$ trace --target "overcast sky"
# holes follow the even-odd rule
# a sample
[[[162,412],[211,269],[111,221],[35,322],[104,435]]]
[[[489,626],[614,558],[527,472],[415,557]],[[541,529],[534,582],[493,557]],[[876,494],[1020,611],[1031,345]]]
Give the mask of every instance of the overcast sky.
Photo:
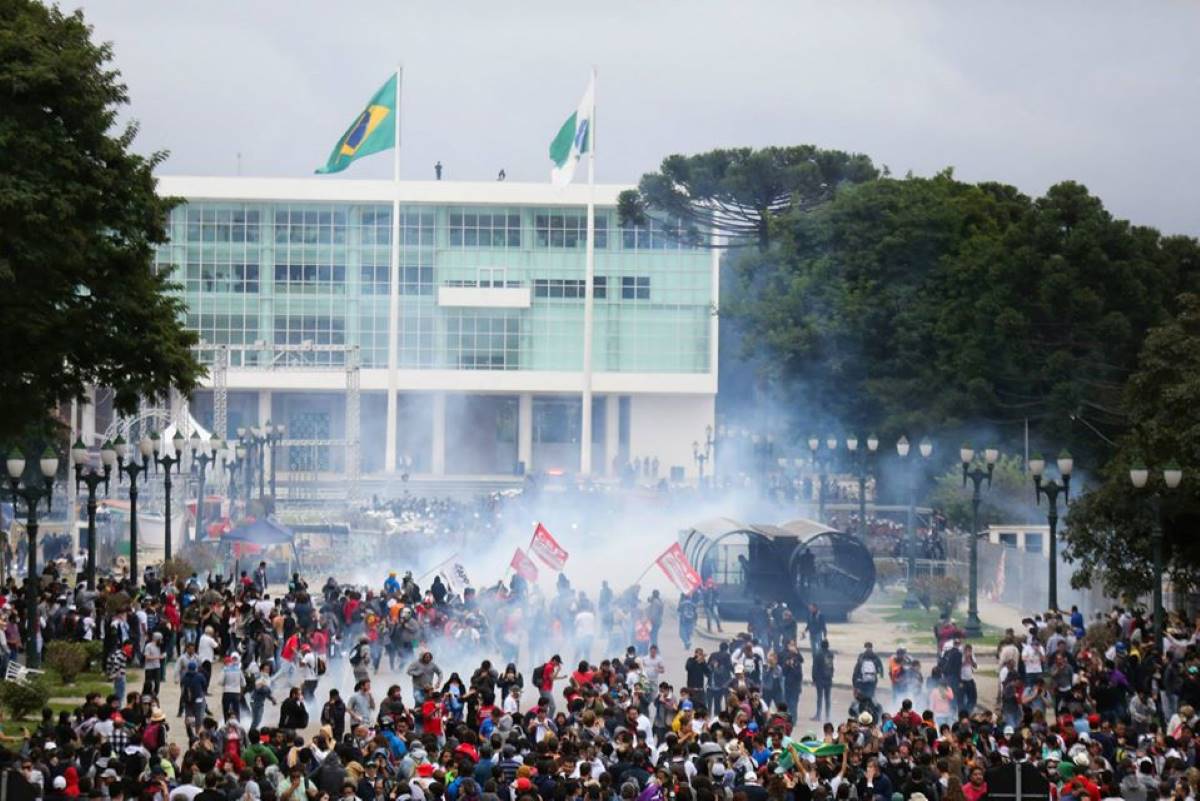
[[[180,2],[83,2],[98,37],[112,42],[142,128],[138,147],[171,151],[165,174],[235,175],[240,152],[245,175],[306,176],[324,162],[336,139],[400,61],[404,63],[401,176],[427,180],[440,159],[450,180],[492,180],[503,167],[511,180],[548,181],[547,143],[580,99],[591,64],[598,68],[597,179],[630,184],[667,154],[730,146],[810,143],[868,154],[897,173],[929,174],[950,165],[962,179],[1005,181],[1035,195],[1061,179],[1080,179],[1116,214],[1172,232],[1200,234],[1200,158],[1196,144],[1200,102],[1200,3],[1182,0],[1155,2],[909,2],[618,0],[588,3],[454,0],[329,2],[220,0]],[[345,177],[389,178],[391,158],[382,153],[350,167]]]

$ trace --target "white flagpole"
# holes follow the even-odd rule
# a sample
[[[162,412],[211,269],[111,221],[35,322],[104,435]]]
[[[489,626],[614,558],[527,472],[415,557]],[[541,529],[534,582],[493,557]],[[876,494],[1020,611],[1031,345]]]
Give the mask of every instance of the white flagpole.
[[[581,421],[580,475],[590,475],[592,466],[592,355],[594,304],[593,287],[594,281],[595,239],[595,104],[596,70],[593,66],[591,73],[591,108],[588,120],[588,193],[583,346],[583,379]]]
[[[400,132],[401,119],[400,106],[403,66],[398,64],[396,71],[393,164],[393,195],[391,227],[391,246],[388,329],[388,363],[386,416],[385,473],[394,473],[396,468],[398,353],[400,261],[400,169],[399,154],[401,141]]]

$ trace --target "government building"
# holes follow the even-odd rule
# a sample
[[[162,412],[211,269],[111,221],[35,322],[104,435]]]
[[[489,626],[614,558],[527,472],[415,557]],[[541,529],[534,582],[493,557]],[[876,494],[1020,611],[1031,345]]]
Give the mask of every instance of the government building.
[[[614,475],[632,461],[657,466],[659,477],[695,477],[692,445],[713,422],[717,375],[718,254],[680,242],[652,219],[645,227],[622,227],[615,212],[620,186],[596,186],[594,304],[590,448],[585,446],[583,341],[588,187],[508,182],[393,182],[364,180],[160,177],[159,193],[184,200],[169,216],[169,242],[157,251],[158,270],[170,272],[187,306],[186,325],[200,336],[199,357],[211,367],[205,386],[190,399],[190,413],[201,425],[231,439],[238,427],[271,423],[287,425],[277,464],[281,481],[302,474],[389,479],[400,474],[430,479],[517,476],[528,473]],[[399,275],[391,269],[392,212],[399,191]]]

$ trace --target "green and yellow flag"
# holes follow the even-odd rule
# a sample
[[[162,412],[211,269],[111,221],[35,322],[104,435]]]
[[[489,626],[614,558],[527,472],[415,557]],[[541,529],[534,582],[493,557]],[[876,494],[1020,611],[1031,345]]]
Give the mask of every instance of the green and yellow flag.
[[[331,153],[326,164],[314,171],[319,174],[337,173],[343,170],[359,158],[394,147],[397,118],[396,107],[397,77],[395,74],[383,85],[341,137]]]

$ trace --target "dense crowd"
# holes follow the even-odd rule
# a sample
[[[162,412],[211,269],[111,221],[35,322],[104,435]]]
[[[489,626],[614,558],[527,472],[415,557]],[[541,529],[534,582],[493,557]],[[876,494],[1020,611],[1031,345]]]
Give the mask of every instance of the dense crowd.
[[[719,600],[711,584],[668,605],[658,592],[602,587],[593,599],[562,577],[546,596],[517,578],[476,592],[459,577],[438,575],[427,587],[392,573],[376,588],[345,586],[331,578],[316,590],[294,575],[285,593],[271,597],[264,564],[231,580],[195,577],[166,584],[151,576],[138,590],[110,583],[95,592],[68,589],[52,572],[43,577],[42,629],[46,639],[100,640],[113,693],[89,695],[72,713],[45,711],[42,721],[0,755],[17,771],[5,789],[14,798],[240,801],[426,801],[576,801],[827,801],[972,801],[1009,797],[1019,775],[1024,795],[1080,799],[1193,799],[1200,782],[1193,728],[1200,720],[1200,636],[1178,621],[1157,654],[1144,615],[1120,608],[1088,625],[1079,613],[1034,615],[997,644],[997,697],[979,698],[977,656],[952,619],[936,627],[928,654],[866,644],[848,670],[854,698],[849,709],[830,709],[835,660],[821,609],[758,604],[738,632],[718,615]],[[683,665],[666,665],[657,643],[667,615],[675,615],[688,655]],[[14,584],[4,603],[6,660],[23,652]],[[165,685],[179,687],[174,729],[163,707]],[[702,619],[709,649],[691,647]],[[126,685],[135,665],[145,677],[140,688]],[[376,687],[379,674],[402,678]]]

